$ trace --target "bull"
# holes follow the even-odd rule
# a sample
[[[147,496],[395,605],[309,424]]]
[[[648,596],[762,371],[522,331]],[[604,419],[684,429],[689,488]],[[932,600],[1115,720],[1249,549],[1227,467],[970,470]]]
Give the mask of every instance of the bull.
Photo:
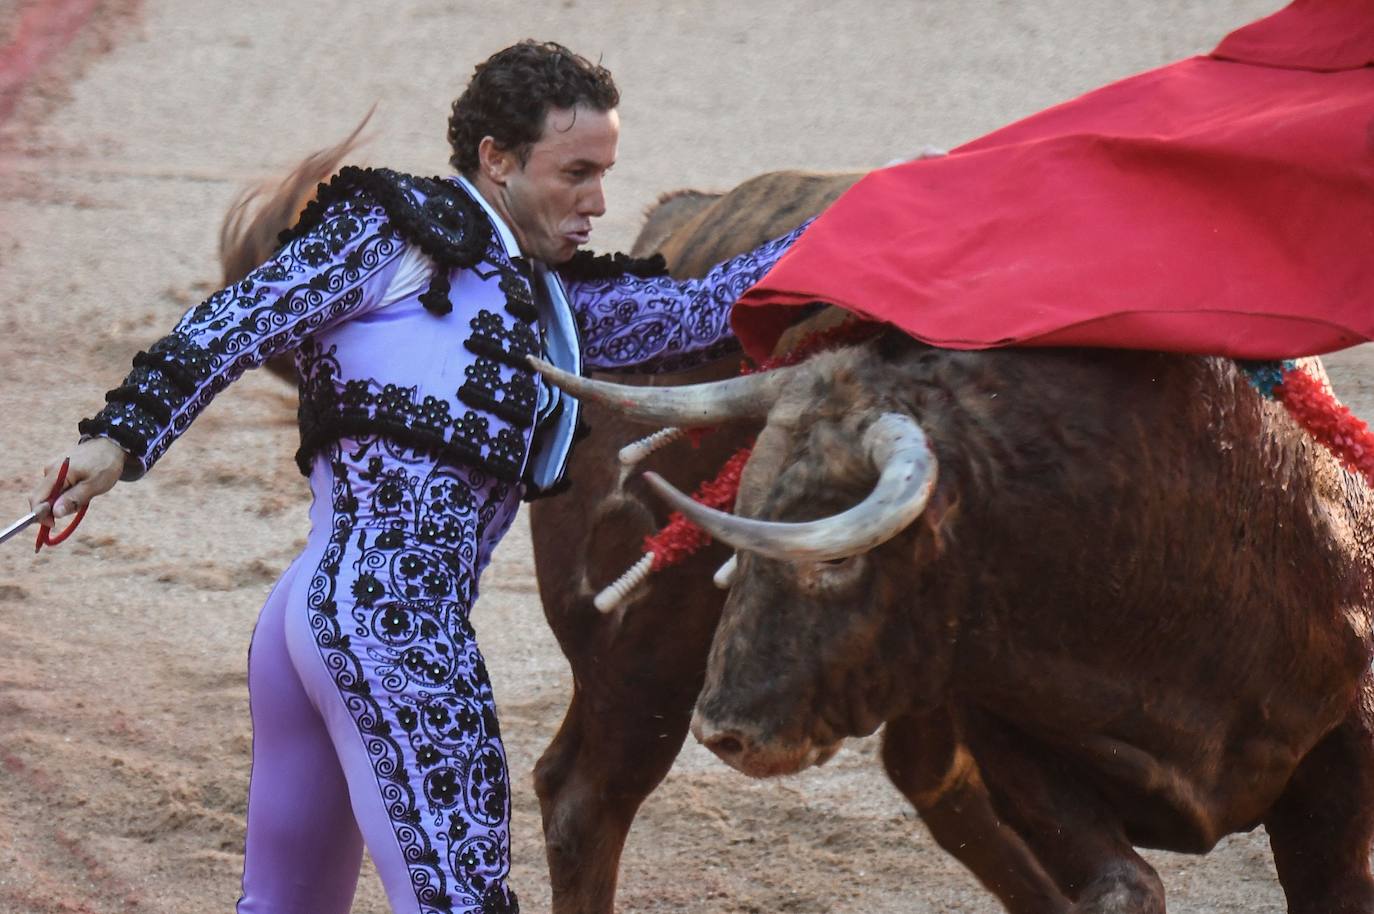
[[[705,591],[705,561],[660,581],[619,619],[592,625],[588,609],[544,598],[582,691],[539,771],[552,871],[571,832],[605,892],[623,823],[677,750],[671,738],[653,755],[643,727],[674,737],[686,726],[723,761],[753,777],[786,774],[826,760],[844,739],[883,730],[882,764],[943,845],[1013,912],[1164,912],[1163,886],[1136,846],[1206,854],[1224,835],[1265,825],[1290,913],[1374,912],[1369,856],[1374,845],[1374,686],[1370,673],[1371,570],[1370,490],[1256,391],[1231,360],[1112,350],[942,351],[890,331],[873,341],[772,373],[679,388],[629,387],[542,370],[571,394],[621,410],[620,420],[658,425],[764,423],[731,516],[704,508],[652,473],[647,480],[669,504],[739,551],[723,611]],[[637,508],[609,499],[592,517],[579,597],[602,583],[586,576],[632,554]],[[553,516],[535,517],[541,574],[574,570],[549,566]],[[588,746],[578,703],[596,695],[600,745]],[[587,793],[591,756],[610,769],[600,798]],[[596,895],[574,876],[555,891]],[[567,743],[584,758],[566,775]],[[570,808],[591,817],[575,827],[562,818]],[[563,795],[580,774],[580,804]],[[558,536],[566,543],[571,515],[561,515]],[[562,911],[609,910],[570,902]],[[616,756],[649,750],[637,763]]]

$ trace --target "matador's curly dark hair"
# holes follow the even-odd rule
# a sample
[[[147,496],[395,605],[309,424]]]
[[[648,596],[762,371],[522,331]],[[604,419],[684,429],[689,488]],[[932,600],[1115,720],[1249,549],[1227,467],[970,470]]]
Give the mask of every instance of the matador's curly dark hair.
[[[526,40],[494,54],[476,67],[472,78],[462,95],[453,104],[447,134],[453,153],[450,162],[460,173],[471,176],[478,168],[478,144],[488,134],[503,148],[515,150],[522,164],[526,161],[530,146],[541,138],[546,114],[550,108],[569,108],[581,104],[605,112],[618,106],[619,92],[609,71],[556,43]]]

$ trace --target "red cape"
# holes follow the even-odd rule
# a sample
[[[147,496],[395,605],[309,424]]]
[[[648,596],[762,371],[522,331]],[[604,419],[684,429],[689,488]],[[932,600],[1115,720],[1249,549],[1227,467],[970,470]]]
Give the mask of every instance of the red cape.
[[[1298,0],[1283,11],[1230,34],[1211,55],[1193,58],[1109,85],[953,150],[948,156],[883,169],[867,176],[824,213],[767,275],[744,295],[731,320],[747,351],[764,358],[802,305],[820,300],[893,325],[933,345],[964,350],[1013,345],[1137,348],[1267,359],[1316,354],[1374,339],[1374,67],[1374,0]]]

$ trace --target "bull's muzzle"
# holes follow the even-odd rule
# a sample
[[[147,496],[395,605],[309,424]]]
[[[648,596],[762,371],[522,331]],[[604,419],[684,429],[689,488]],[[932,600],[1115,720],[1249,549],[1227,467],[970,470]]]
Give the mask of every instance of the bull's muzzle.
[[[707,720],[698,712],[692,719],[691,733],[707,748],[728,765],[749,776],[759,778],[793,774],[813,766],[823,764],[831,758],[839,748],[839,743],[820,745],[809,739],[796,744],[785,744],[764,740],[753,734],[747,727],[718,724]]]

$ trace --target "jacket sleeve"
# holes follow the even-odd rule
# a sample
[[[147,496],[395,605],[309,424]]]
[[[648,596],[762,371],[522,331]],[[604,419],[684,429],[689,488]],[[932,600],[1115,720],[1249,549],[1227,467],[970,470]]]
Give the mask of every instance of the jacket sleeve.
[[[105,394],[106,405],[96,416],[79,423],[82,440],[100,435],[114,440],[130,455],[122,479],[139,479],[219,391],[250,368],[258,366],[275,354],[295,348],[306,336],[360,314],[380,302],[407,244],[389,227],[384,210],[363,198],[355,197],[333,203],[309,232],[299,235],[241,281],[218,292],[183,316],[171,332],[133,359],[133,368],[121,385]]]
[[[742,293],[758,281],[807,228],[809,221],[793,231],[714,267],[703,279],[678,280],[667,276],[645,278],[627,275],[611,279],[568,282],[567,288],[582,339],[584,369],[594,371],[620,370],[653,373],[685,370],[739,349],[728,322],[731,309]]]

